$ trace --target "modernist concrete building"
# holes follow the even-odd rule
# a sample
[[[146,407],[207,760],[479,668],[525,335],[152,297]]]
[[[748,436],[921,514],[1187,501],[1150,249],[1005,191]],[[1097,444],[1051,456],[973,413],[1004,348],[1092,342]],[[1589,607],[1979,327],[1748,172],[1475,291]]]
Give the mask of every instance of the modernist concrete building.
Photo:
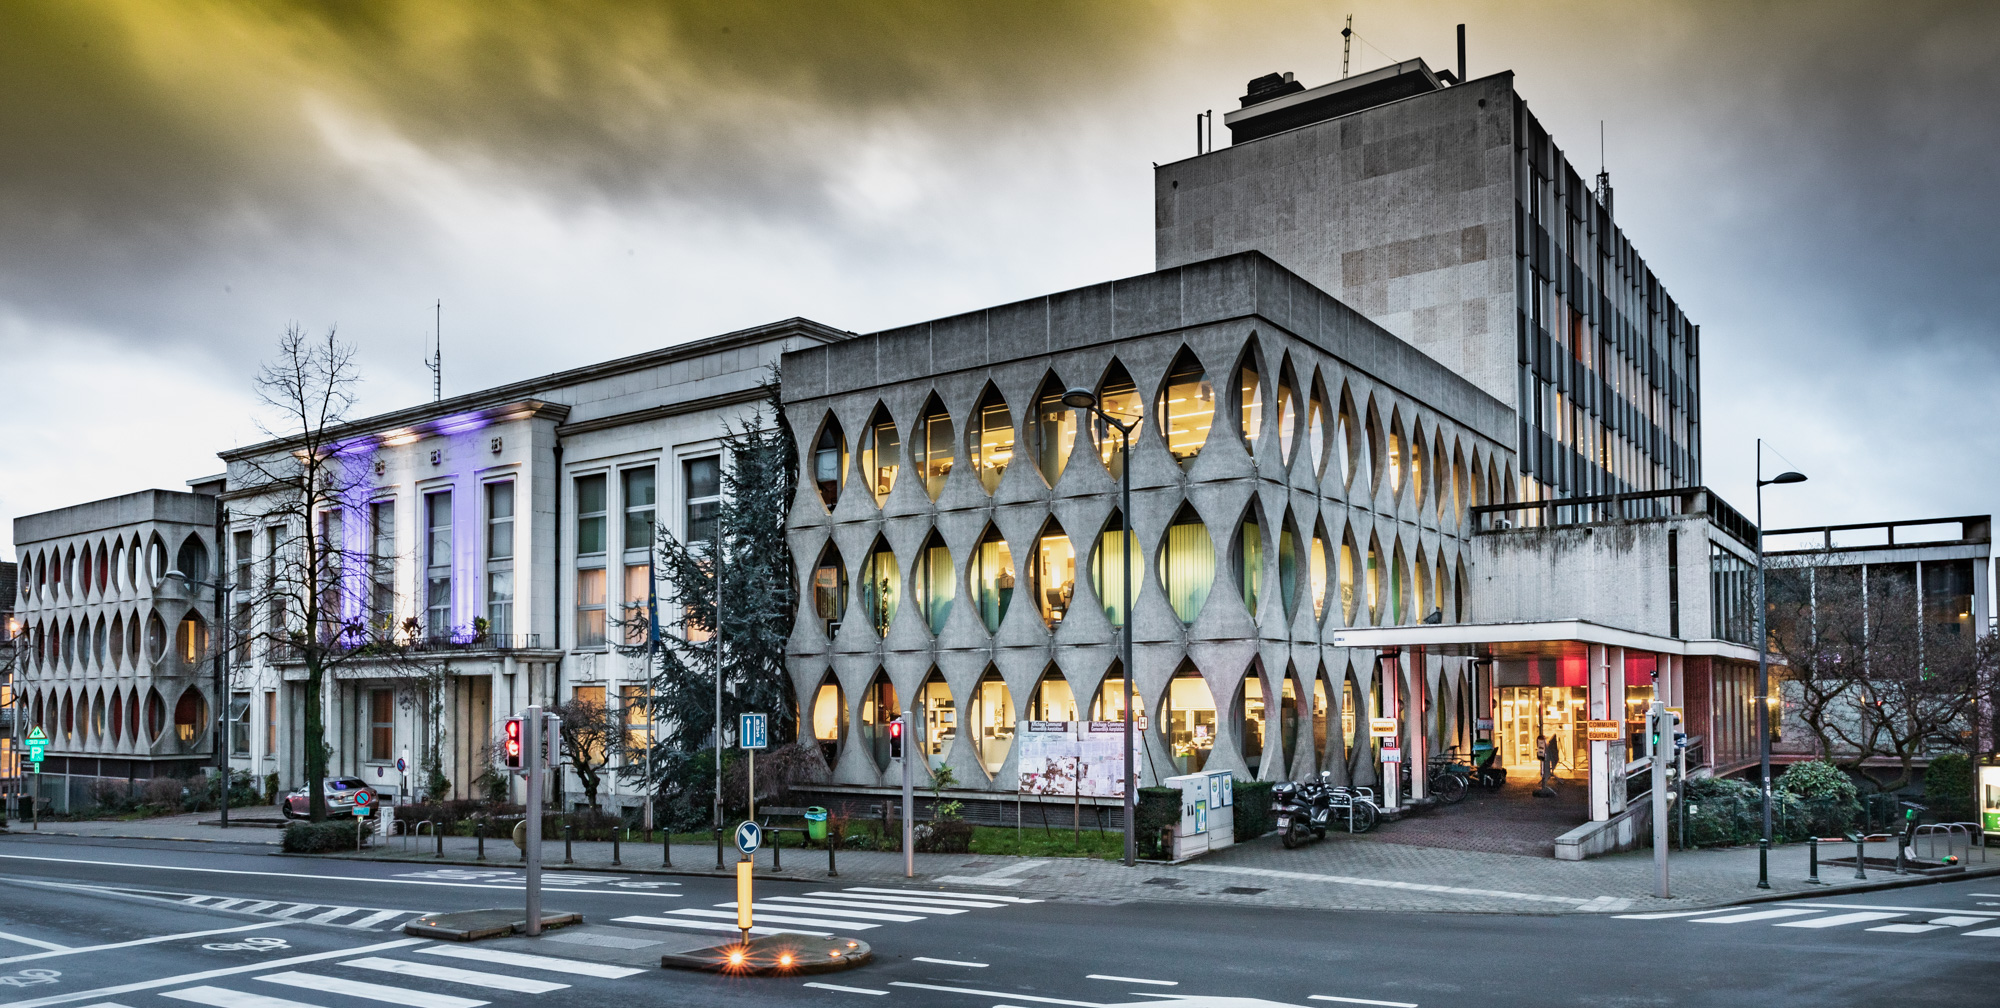
[[[1310,89],[1276,73],[1252,82],[1241,106],[1224,117],[1234,145],[1155,168],[1156,264],[1160,269],[1250,249],[1261,251],[1510,407],[1518,414],[1510,443],[1521,459],[1514,497],[1525,501],[1700,485],[1699,328],[1689,321],[1612,217],[1611,189],[1604,175],[1594,193],[1517,93],[1511,71],[1450,86],[1418,59]]]
[[[14,617],[20,625],[14,683],[26,724],[41,726],[50,739],[40,792],[60,809],[89,803],[89,785],[102,778],[125,784],[156,777],[194,777],[213,762],[211,672],[207,659],[212,620],[210,595],[166,574],[176,570],[200,581],[213,574],[215,497],[211,494],[150,490],[17,518],[13,525],[19,568]]]
[[[15,666],[18,659],[17,638],[21,628],[14,612],[18,593],[16,563],[0,561],[0,793],[17,787],[21,772],[20,761],[21,752],[20,737],[26,733],[19,728],[24,719],[19,713],[14,685]]]
[[[495,722],[525,707],[582,697],[605,703],[636,738],[644,738],[645,661],[619,652],[620,636],[642,625],[654,523],[684,538],[713,512],[725,429],[749,422],[781,352],[840,339],[847,334],[800,318],[458,396],[351,423],[338,434],[358,486],[344,506],[319,515],[319,527],[344,546],[345,569],[336,606],[345,620],[368,628],[356,642],[392,641],[395,655],[344,663],[324,697],[333,773],[359,776],[395,798],[423,790],[423,760],[434,745],[452,796],[469,797],[488,768]],[[236,699],[277,717],[236,765],[262,773],[274,768],[288,787],[302,782],[303,667],[284,647],[257,647],[240,656]],[[252,491],[254,462],[289,449],[281,440],[224,452],[233,489],[224,495],[236,581],[257,586],[273,578],[272,560],[299,531],[296,521],[270,522],[273,501]],[[419,679],[444,678],[444,710],[435,714],[414,700],[413,667]],[[599,802],[612,807],[641,802],[613,773],[606,775]],[[293,618],[269,611],[234,614],[246,626]]]
[[[805,722],[833,758],[837,789],[864,795],[894,782],[883,727],[901,709],[918,711],[921,747],[933,765],[949,763],[967,799],[1015,793],[1015,727],[1023,721],[1117,719],[1123,708],[1116,628],[1128,621],[1121,610],[1117,439],[1059,399],[1070,385],[1095,389],[1108,410],[1138,424],[1129,462],[1133,486],[1135,682],[1147,722],[1139,771],[1144,784],[1206,767],[1269,780],[1331,770],[1339,781],[1378,782],[1367,719],[1411,696],[1448,697],[1425,727],[1436,745],[1470,741],[1471,722],[1458,715],[1465,662],[1435,658],[1402,674],[1330,643],[1338,628],[1471,619],[1468,512],[1513,485],[1513,415],[1506,405],[1263,255],[1245,253],[787,353],[783,363],[786,414],[805,456],[789,534],[804,593],[788,655]]]

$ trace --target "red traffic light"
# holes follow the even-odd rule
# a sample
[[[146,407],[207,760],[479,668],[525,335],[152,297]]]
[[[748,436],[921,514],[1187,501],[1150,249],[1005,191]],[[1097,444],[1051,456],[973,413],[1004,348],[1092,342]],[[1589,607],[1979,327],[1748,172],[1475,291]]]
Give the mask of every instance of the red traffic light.
[[[900,717],[891,721],[889,725],[890,738],[901,738],[903,731],[903,722]]]
[[[522,766],[523,746],[523,722],[521,718],[513,717],[505,720],[503,747],[503,763],[507,769],[517,769]]]

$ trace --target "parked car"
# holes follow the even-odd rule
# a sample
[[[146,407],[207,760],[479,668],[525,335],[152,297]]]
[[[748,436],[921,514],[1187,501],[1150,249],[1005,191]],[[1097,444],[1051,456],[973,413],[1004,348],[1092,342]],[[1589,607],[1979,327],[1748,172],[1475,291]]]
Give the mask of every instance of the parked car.
[[[356,804],[357,795],[367,793],[371,802],[376,795],[363,779],[351,777],[335,777],[324,780],[324,789],[328,814],[350,815]],[[287,819],[304,819],[310,817],[310,805],[308,788],[300,787],[287,794],[281,803],[281,812]]]

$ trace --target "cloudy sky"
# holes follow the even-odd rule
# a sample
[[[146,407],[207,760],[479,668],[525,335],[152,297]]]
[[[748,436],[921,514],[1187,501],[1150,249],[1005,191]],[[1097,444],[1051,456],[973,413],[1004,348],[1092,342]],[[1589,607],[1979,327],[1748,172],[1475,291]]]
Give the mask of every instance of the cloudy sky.
[[[1770,492],[1771,526],[1990,512],[2000,505],[2000,227],[2000,5],[1977,3],[1308,2],[1123,0],[965,4],[917,0],[344,3],[71,0],[0,7],[0,519],[217,472],[215,452],[259,437],[250,378],[288,323],[335,327],[361,350],[364,412],[407,406],[430,395],[424,360],[434,302],[442,300],[447,395],[798,314],[862,332],[1151,269],[1150,163],[1189,156],[1193,113],[1231,107],[1250,77],[1290,69],[1310,86],[1339,75],[1341,18],[1354,14],[1356,71],[1415,56],[1450,66],[1455,23],[1467,23],[1473,76],[1504,70],[1580,166],[1592,167],[1600,119],[1623,225],[1703,332],[1707,481],[1748,511],[1753,438],[1763,436],[1812,482]]]

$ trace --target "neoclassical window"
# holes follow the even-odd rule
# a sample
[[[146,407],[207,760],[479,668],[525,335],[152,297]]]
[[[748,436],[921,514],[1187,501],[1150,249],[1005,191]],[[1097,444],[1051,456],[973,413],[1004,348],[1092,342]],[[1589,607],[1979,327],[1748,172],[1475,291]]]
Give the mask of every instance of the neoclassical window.
[[[1074,597],[1076,572],[1076,554],[1070,539],[1055,518],[1050,518],[1036,539],[1035,555],[1028,571],[1033,599],[1046,626],[1053,630],[1064,619]]]
[[[899,431],[885,407],[879,403],[864,430],[861,445],[860,467],[871,494],[878,508],[885,504],[891,492],[899,469],[901,448]]]
[[[936,394],[931,394],[919,419],[912,441],[914,463],[917,467],[927,495],[933,501],[937,500],[946,482],[953,463],[953,425],[950,415]]]
[[[1215,417],[1215,395],[1213,387],[1199,361],[1189,349],[1183,347],[1176,357],[1158,394],[1155,412],[1161,434],[1174,458],[1184,467],[1196,457],[1206,440]]]
[[[1143,556],[1136,538],[1127,535],[1121,511],[1113,510],[1099,536],[1091,561],[1092,587],[1111,626],[1123,626],[1125,621],[1126,581],[1127,564],[1136,577],[1142,569]],[[1135,582],[1133,596],[1136,601],[1137,587]],[[1129,562],[1125,553],[1129,548]]]
[[[823,504],[829,511],[835,507],[844,484],[847,467],[847,444],[837,418],[829,413],[813,443],[812,460],[813,478]]]
[[[1134,381],[1121,363],[1114,359],[1108,367],[1098,387],[1099,405],[1103,412],[1133,428],[1131,435],[1135,440],[1139,434],[1138,426],[1142,419],[1143,406]],[[1120,439],[1110,425],[1093,413],[1088,420],[1093,441],[1106,468],[1112,477],[1118,478],[1123,470],[1123,461],[1120,455]]]
[[[830,639],[837,636],[847,603],[847,576],[844,561],[837,547],[829,543],[822,553],[814,569],[812,581],[812,594],[815,614],[820,622],[823,631]]]
[[[1253,452],[1262,433],[1265,417],[1264,386],[1259,353],[1254,343],[1245,352],[1237,371],[1237,409],[1240,434],[1246,446]]]
[[[968,454],[984,489],[989,495],[996,491],[1014,452],[1016,437],[1008,406],[996,387],[989,384],[973,413],[967,441]]]
[[[1048,486],[1053,487],[1058,483],[1073,449],[1077,432],[1077,410],[1062,403],[1064,387],[1052,372],[1038,390],[1034,406],[1033,433],[1034,449],[1038,469]]]
[[[1281,457],[1288,467],[1294,459],[1294,447],[1301,424],[1299,415],[1302,400],[1297,391],[1297,379],[1288,355],[1281,364],[1278,384],[1275,390],[1279,444]]]
[[[982,622],[990,633],[996,632],[1004,619],[1014,591],[1016,578],[1012,556],[1008,545],[997,529],[989,525],[974,550],[968,578]]]
[[[956,591],[955,572],[951,555],[941,536],[934,531],[924,544],[915,569],[917,601],[933,634],[941,633],[947,623]]]
[[[1205,602],[1214,578],[1216,558],[1213,541],[1205,524],[1191,506],[1184,504],[1167,530],[1158,558],[1159,578],[1170,604],[1184,624],[1192,624]]]
[[[878,637],[884,637],[894,618],[900,593],[900,572],[896,558],[884,539],[878,536],[874,546],[863,561],[862,605],[874,632]]]

